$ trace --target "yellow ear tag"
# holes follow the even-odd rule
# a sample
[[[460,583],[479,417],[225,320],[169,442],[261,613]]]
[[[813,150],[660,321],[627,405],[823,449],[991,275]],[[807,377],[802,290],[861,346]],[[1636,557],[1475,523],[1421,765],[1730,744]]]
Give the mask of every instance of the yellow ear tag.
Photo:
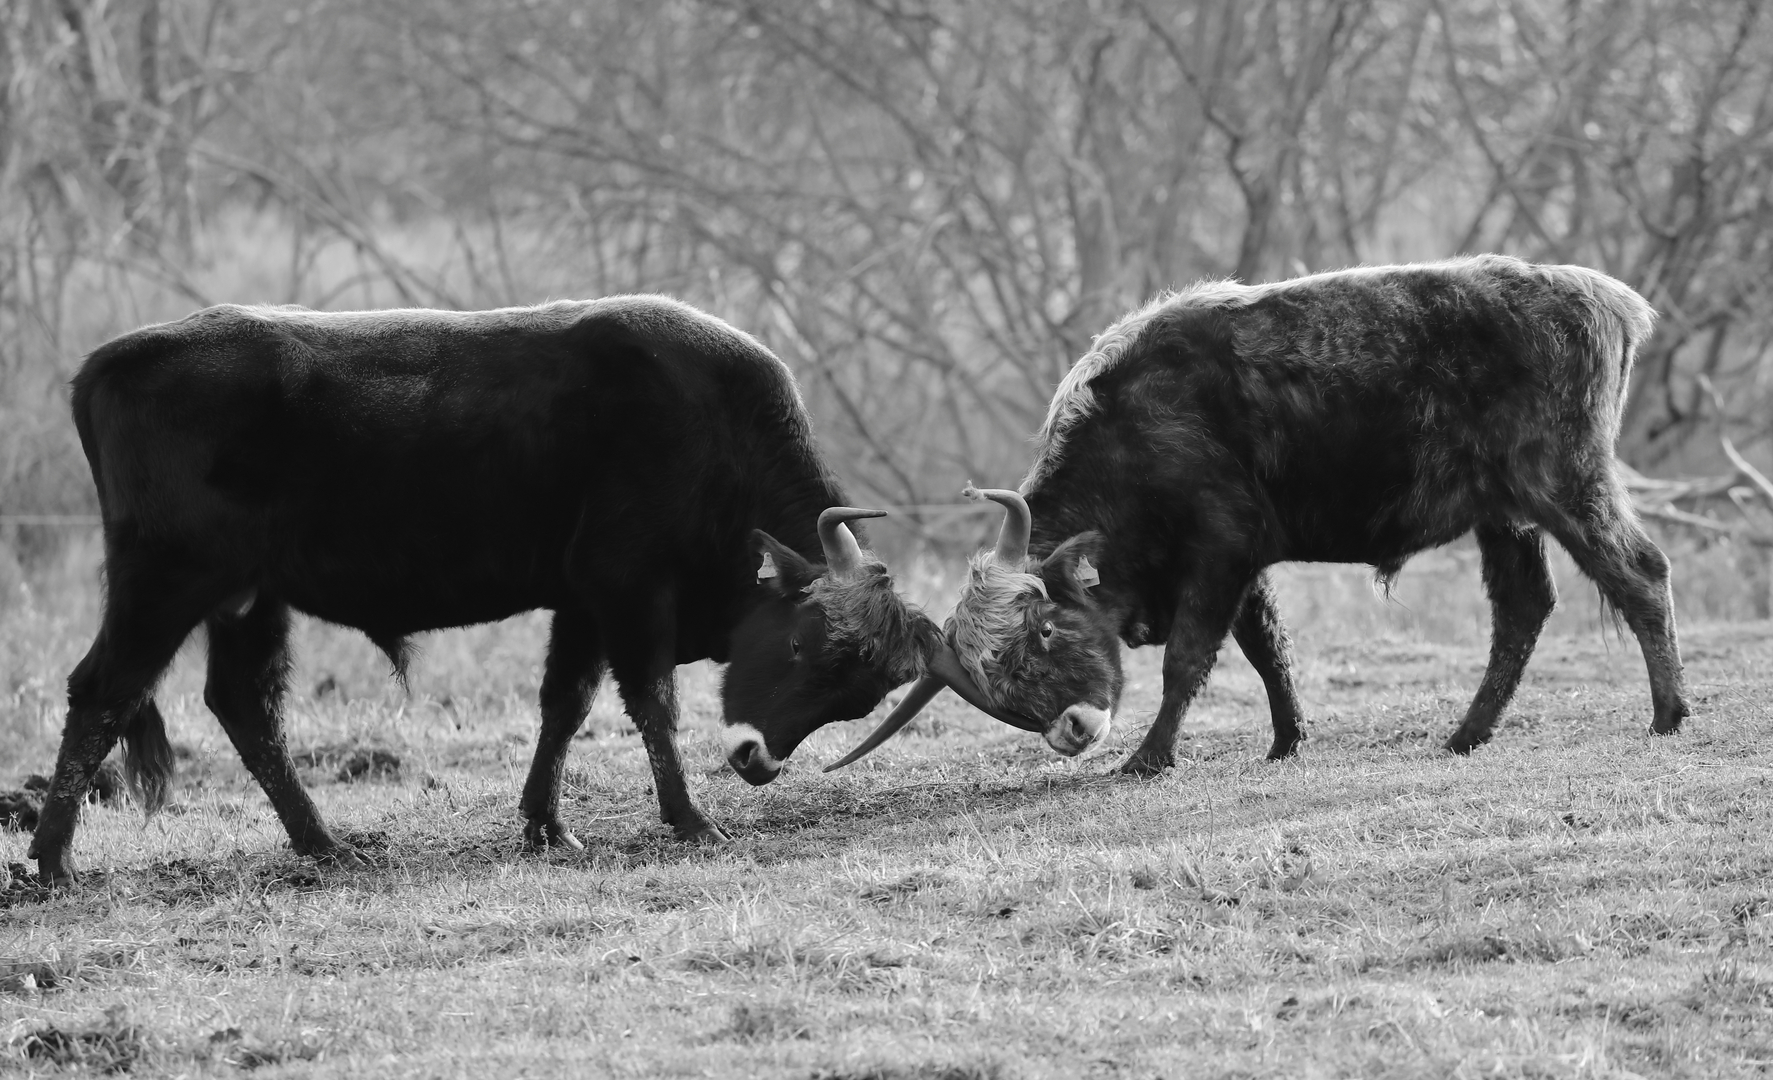
[[[1077,567],[1077,576],[1083,587],[1088,588],[1098,585],[1100,580],[1098,571],[1090,562],[1086,556],[1080,557]]]
[[[762,561],[757,574],[757,582],[761,583],[768,579],[773,579],[779,577],[779,573],[771,552],[765,551],[762,555]]]

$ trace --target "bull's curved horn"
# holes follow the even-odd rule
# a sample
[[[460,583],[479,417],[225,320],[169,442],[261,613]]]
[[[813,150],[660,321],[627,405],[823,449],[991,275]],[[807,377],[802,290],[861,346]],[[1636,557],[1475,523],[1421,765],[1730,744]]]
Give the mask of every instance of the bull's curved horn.
[[[929,663],[930,674],[938,676],[961,697],[974,707],[1000,721],[1020,729],[1036,733],[1044,733],[1046,726],[1020,713],[998,707],[983,691],[960,661],[952,646],[944,641]]]
[[[1026,559],[1031,532],[1031,514],[1023,497],[1017,491],[1004,489],[977,489],[969,485],[961,494],[972,499],[989,499],[1005,507],[1006,514],[997,543],[996,556],[999,563],[1014,570],[1021,570]]]
[[[994,706],[968,673],[951,647],[943,641],[929,662],[928,671],[890,714],[863,741],[837,762],[825,767],[824,773],[840,769],[866,756],[908,724],[945,686],[952,689],[966,701],[994,718],[1023,730],[1044,734],[1044,726],[1020,714]]]
[[[823,771],[828,773],[844,767],[866,756],[908,724],[946,684],[938,675],[927,674],[920,679],[883,722],[859,744],[841,759],[825,767]]]
[[[861,565],[861,547],[845,523],[854,520],[887,516],[887,511],[846,507],[830,507],[822,512],[818,521],[818,530],[827,566],[834,577],[841,577],[854,572]]]

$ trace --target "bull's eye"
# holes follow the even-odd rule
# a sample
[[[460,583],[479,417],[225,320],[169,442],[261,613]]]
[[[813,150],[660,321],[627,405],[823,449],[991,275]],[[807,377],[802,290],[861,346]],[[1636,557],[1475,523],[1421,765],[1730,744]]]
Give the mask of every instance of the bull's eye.
[[[801,651],[801,645],[797,637],[791,637],[790,642],[791,651],[792,655],[798,657]]]
[[[1043,622],[1040,629],[1041,636],[1044,642],[1051,638],[1055,632],[1055,627],[1052,621],[1048,620]]]

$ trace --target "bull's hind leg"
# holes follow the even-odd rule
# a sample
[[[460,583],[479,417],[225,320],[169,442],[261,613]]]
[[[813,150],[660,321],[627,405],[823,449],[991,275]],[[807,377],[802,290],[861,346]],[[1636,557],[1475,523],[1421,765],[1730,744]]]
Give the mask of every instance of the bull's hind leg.
[[[561,775],[571,740],[583,724],[605,668],[601,639],[594,619],[587,613],[563,609],[554,614],[540,694],[541,725],[536,751],[519,805],[525,818],[524,847],[531,852],[557,845],[581,850],[583,845],[558,819]]]
[[[1669,561],[1637,522],[1622,485],[1610,474],[1595,480],[1571,502],[1569,515],[1546,523],[1580,568],[1598,586],[1603,597],[1620,612],[1640,643],[1648,670],[1653,706],[1652,732],[1659,734],[1675,733],[1689,712],[1674,620]]]
[[[628,713],[640,731],[647,751],[663,820],[680,840],[713,843],[725,842],[726,837],[691,799],[676,741],[678,718],[675,672],[675,632],[674,597],[667,591],[641,601],[629,614],[638,617],[608,623],[628,627],[626,634],[608,641],[610,665]]]
[[[1301,727],[1302,714],[1292,674],[1291,641],[1276,605],[1268,575],[1264,572],[1258,576],[1246,595],[1233,625],[1233,633],[1246,658],[1262,679],[1269,700],[1274,741],[1267,756],[1269,760],[1278,760],[1292,755],[1303,738]]]
[[[221,723],[245,766],[260,784],[284,826],[295,852],[348,866],[364,866],[359,854],[331,834],[301,783],[284,738],[282,707],[290,663],[288,649],[289,616],[286,605],[262,595],[244,614],[218,613],[208,618],[208,668],[203,700]]]
[[[1164,694],[1156,718],[1137,750],[1121,767],[1123,774],[1151,776],[1175,765],[1175,742],[1183,713],[1209,675],[1221,646],[1231,630],[1252,576],[1246,568],[1208,567],[1185,586],[1165,649],[1163,665]]]
[[[1556,604],[1557,592],[1546,559],[1542,537],[1536,528],[1486,524],[1478,526],[1475,532],[1482,559],[1482,574],[1491,604],[1493,620],[1490,659],[1479,688],[1460,726],[1444,745],[1453,753],[1466,754],[1489,740],[1496,720],[1512,699],[1542,629]]]
[[[27,856],[38,861],[40,877],[47,884],[66,884],[76,872],[68,851],[84,798],[97,768],[123,734],[139,744],[131,747],[132,773],[148,773],[136,787],[150,805],[163,795],[169,765],[162,718],[152,702],[152,689],[187,636],[226,589],[206,577],[167,570],[150,557],[112,553],[107,554],[108,586],[102,623],[94,642],[69,677],[69,708],[55,771]]]

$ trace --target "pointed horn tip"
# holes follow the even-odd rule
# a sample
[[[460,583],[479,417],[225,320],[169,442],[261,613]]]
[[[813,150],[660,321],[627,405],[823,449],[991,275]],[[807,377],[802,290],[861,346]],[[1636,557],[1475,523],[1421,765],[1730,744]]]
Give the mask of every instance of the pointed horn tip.
[[[928,674],[919,679],[882,722],[859,744],[841,759],[824,767],[823,772],[829,773],[845,767],[867,756],[912,720],[946,684],[939,676]]]
[[[970,484],[960,492],[963,497],[976,502],[991,501],[1007,507],[1025,502],[1020,492],[1013,489],[982,489]]]
[[[820,516],[821,523],[828,521],[834,521],[841,523],[853,520],[885,517],[891,515],[888,510],[848,507],[831,507],[822,512]]]

